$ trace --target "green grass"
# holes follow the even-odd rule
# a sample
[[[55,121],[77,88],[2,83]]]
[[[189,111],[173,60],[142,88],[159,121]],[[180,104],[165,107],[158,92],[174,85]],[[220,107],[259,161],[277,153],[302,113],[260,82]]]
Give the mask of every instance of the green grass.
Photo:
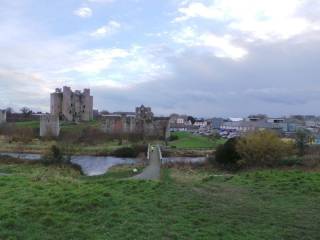
[[[223,139],[218,140],[216,139],[210,139],[210,138],[206,136],[194,135],[188,132],[176,132],[171,134],[174,135],[178,136],[178,140],[173,141],[169,142],[170,147],[171,146],[175,146],[177,148],[188,149],[192,149],[192,148],[196,149],[200,149],[202,148],[206,149],[210,148],[211,149],[215,148],[220,144],[222,144],[226,141]]]
[[[21,122],[16,122],[15,125],[19,128],[29,128],[36,129],[40,127],[40,125],[39,121],[23,121]]]
[[[118,167],[104,176],[91,178],[80,176],[78,172],[69,168],[47,167],[38,164],[32,165],[0,164],[0,172],[13,174],[9,176],[0,176],[0,239],[138,239],[283,239],[319,239],[320,217],[320,173],[309,173],[297,171],[280,171],[282,170],[248,172],[242,173],[230,179],[214,175],[213,171],[193,170],[163,169],[161,182],[122,180],[132,174],[130,167]]]

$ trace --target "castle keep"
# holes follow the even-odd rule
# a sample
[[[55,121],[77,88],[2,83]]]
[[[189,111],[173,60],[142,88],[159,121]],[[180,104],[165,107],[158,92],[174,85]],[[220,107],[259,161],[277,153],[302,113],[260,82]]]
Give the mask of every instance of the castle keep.
[[[51,114],[59,118],[60,120],[77,122],[82,121],[89,121],[93,119],[93,98],[90,94],[90,89],[86,89],[82,92],[78,90],[73,92],[70,87],[65,86],[63,89],[57,88],[55,92],[51,94]]]
[[[109,134],[125,135],[132,134],[139,134],[148,137],[154,137],[167,138],[170,136],[169,127],[169,118],[161,117],[154,117],[150,107],[146,107],[142,105],[141,107],[137,107],[135,113],[124,113],[112,114],[104,116],[105,121],[102,127],[103,131]]]

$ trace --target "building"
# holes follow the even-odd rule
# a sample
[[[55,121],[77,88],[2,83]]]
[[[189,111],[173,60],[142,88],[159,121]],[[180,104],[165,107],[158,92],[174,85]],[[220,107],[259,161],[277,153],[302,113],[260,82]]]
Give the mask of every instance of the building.
[[[206,127],[208,124],[208,122],[203,119],[197,119],[194,123],[193,125],[199,127]]]
[[[73,92],[70,87],[63,87],[63,90],[57,88],[54,93],[51,94],[51,105],[50,107],[51,111],[51,115],[57,116],[60,120],[76,122],[83,121],[89,121],[93,119],[93,98],[90,94],[90,89],[86,89],[82,92],[78,90]]]
[[[237,121],[235,122],[225,122],[221,125],[221,129],[224,130],[234,131],[242,133],[244,133],[252,131],[261,130],[272,129],[272,123],[269,123],[265,121],[256,121],[250,122],[252,121]]]
[[[135,113],[116,113],[105,115],[103,115],[104,123],[102,126],[102,130],[108,134],[125,135],[140,135],[144,137],[149,137],[167,139],[170,135],[170,129],[169,118],[163,117],[155,117],[150,107],[145,107],[143,104],[141,107],[137,107]]]
[[[58,137],[60,133],[59,117],[57,116],[47,114],[45,115],[40,116],[40,137]]]
[[[220,129],[222,125],[225,121],[223,118],[212,118],[211,121],[211,127],[214,129]]]
[[[7,119],[6,118],[7,114],[6,116],[6,110],[0,110],[0,124],[5,123]]]

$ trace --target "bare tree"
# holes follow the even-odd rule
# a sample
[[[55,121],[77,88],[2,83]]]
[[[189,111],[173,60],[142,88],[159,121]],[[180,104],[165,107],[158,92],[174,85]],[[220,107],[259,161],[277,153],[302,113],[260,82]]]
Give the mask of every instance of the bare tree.
[[[32,114],[32,110],[31,109],[27,107],[24,107],[20,109],[20,110],[25,117],[30,116]]]

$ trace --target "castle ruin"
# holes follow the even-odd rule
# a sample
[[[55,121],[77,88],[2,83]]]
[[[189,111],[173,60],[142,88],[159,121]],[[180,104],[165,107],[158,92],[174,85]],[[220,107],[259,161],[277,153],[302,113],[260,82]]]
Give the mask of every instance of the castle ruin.
[[[112,114],[104,116],[105,121],[102,127],[103,131],[109,134],[124,135],[135,135],[135,134],[144,136],[145,137],[149,137],[166,139],[170,136],[169,125],[169,118],[161,117],[154,117],[150,107],[145,107],[143,104],[141,107],[137,107],[135,113],[124,113]]]
[[[86,89],[82,92],[78,90],[73,92],[70,87],[63,86],[63,90],[57,88],[54,93],[51,94],[51,115],[57,116],[60,120],[76,122],[85,121],[89,121],[93,119],[93,98],[90,94],[90,89]]]
[[[59,117],[57,116],[47,114],[45,115],[41,115],[40,118],[40,137],[58,137],[60,132]]]
[[[5,123],[6,123],[6,110],[0,110],[0,124]]]

